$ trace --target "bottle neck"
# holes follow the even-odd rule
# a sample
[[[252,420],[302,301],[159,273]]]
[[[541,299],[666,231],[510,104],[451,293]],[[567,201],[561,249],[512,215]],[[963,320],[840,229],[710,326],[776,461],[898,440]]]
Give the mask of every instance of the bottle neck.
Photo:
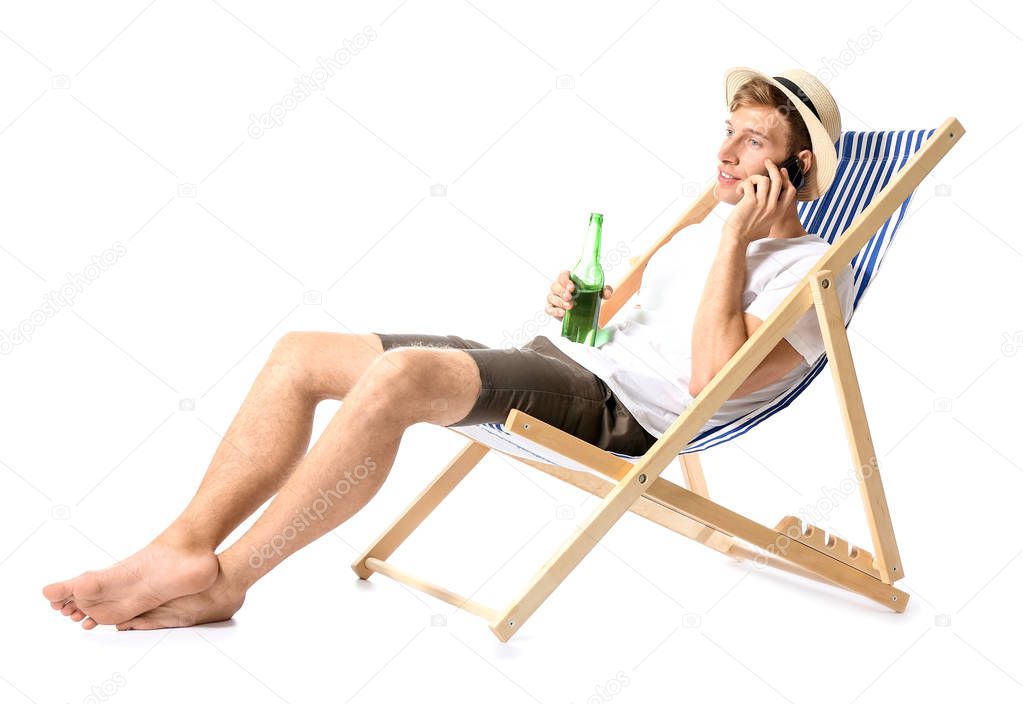
[[[591,213],[589,224],[580,257],[581,262],[599,262],[601,251],[602,223],[603,215],[598,213]]]
[[[602,227],[602,214],[596,213],[591,213],[590,221],[579,260],[571,273],[578,286],[587,290],[599,290],[604,288],[604,273],[600,262]]]

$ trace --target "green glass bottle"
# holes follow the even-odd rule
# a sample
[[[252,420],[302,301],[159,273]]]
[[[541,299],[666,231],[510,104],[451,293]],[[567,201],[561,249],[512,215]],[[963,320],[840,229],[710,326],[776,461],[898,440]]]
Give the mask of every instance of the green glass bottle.
[[[601,297],[604,286],[604,273],[600,263],[601,238],[603,215],[599,213],[591,213],[588,228],[581,255],[578,261],[570,272],[570,278],[574,285],[572,296],[572,307],[567,310],[563,318],[562,335],[572,341],[594,346],[597,332]]]

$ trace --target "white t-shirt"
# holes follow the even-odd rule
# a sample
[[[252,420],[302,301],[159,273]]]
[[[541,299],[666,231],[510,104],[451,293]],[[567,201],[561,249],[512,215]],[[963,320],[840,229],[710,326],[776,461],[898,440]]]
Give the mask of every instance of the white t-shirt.
[[[621,310],[603,330],[609,337],[597,347],[573,342],[558,334],[550,340],[567,355],[603,380],[642,426],[653,436],[659,438],[694,399],[688,390],[692,368],[692,327],[711,267],[718,250],[726,204],[721,204],[701,222],[684,228],[649,259],[637,295],[640,306]],[[765,321],[831,245],[813,233],[796,238],[762,238],[751,242],[747,250],[747,270],[742,302],[743,310]],[[789,388],[825,350],[815,308],[811,307],[784,338],[804,357],[794,369],[777,382],[743,397],[728,399],[699,432],[741,417]],[[847,324],[852,315],[853,281],[851,265],[836,277],[837,292]]]

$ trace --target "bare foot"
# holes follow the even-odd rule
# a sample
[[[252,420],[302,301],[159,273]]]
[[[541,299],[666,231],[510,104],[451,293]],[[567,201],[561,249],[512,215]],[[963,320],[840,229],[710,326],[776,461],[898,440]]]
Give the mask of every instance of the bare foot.
[[[220,571],[213,585],[205,591],[177,598],[122,623],[117,623],[117,630],[146,630],[183,627],[228,620],[241,608],[245,598],[245,592],[230,585],[222,570]]]
[[[219,570],[219,563],[212,550],[189,549],[167,542],[156,540],[142,550],[120,563],[102,571],[89,571],[69,580],[48,585],[43,590],[44,597],[51,602],[51,606],[89,630],[99,624],[118,624],[175,598],[203,591],[213,585]]]

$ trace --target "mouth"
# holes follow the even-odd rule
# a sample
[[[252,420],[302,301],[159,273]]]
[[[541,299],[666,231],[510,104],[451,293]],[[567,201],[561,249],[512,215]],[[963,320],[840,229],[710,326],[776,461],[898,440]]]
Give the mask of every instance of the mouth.
[[[731,176],[722,171],[719,171],[717,179],[719,184],[726,185],[733,185],[741,179]]]

